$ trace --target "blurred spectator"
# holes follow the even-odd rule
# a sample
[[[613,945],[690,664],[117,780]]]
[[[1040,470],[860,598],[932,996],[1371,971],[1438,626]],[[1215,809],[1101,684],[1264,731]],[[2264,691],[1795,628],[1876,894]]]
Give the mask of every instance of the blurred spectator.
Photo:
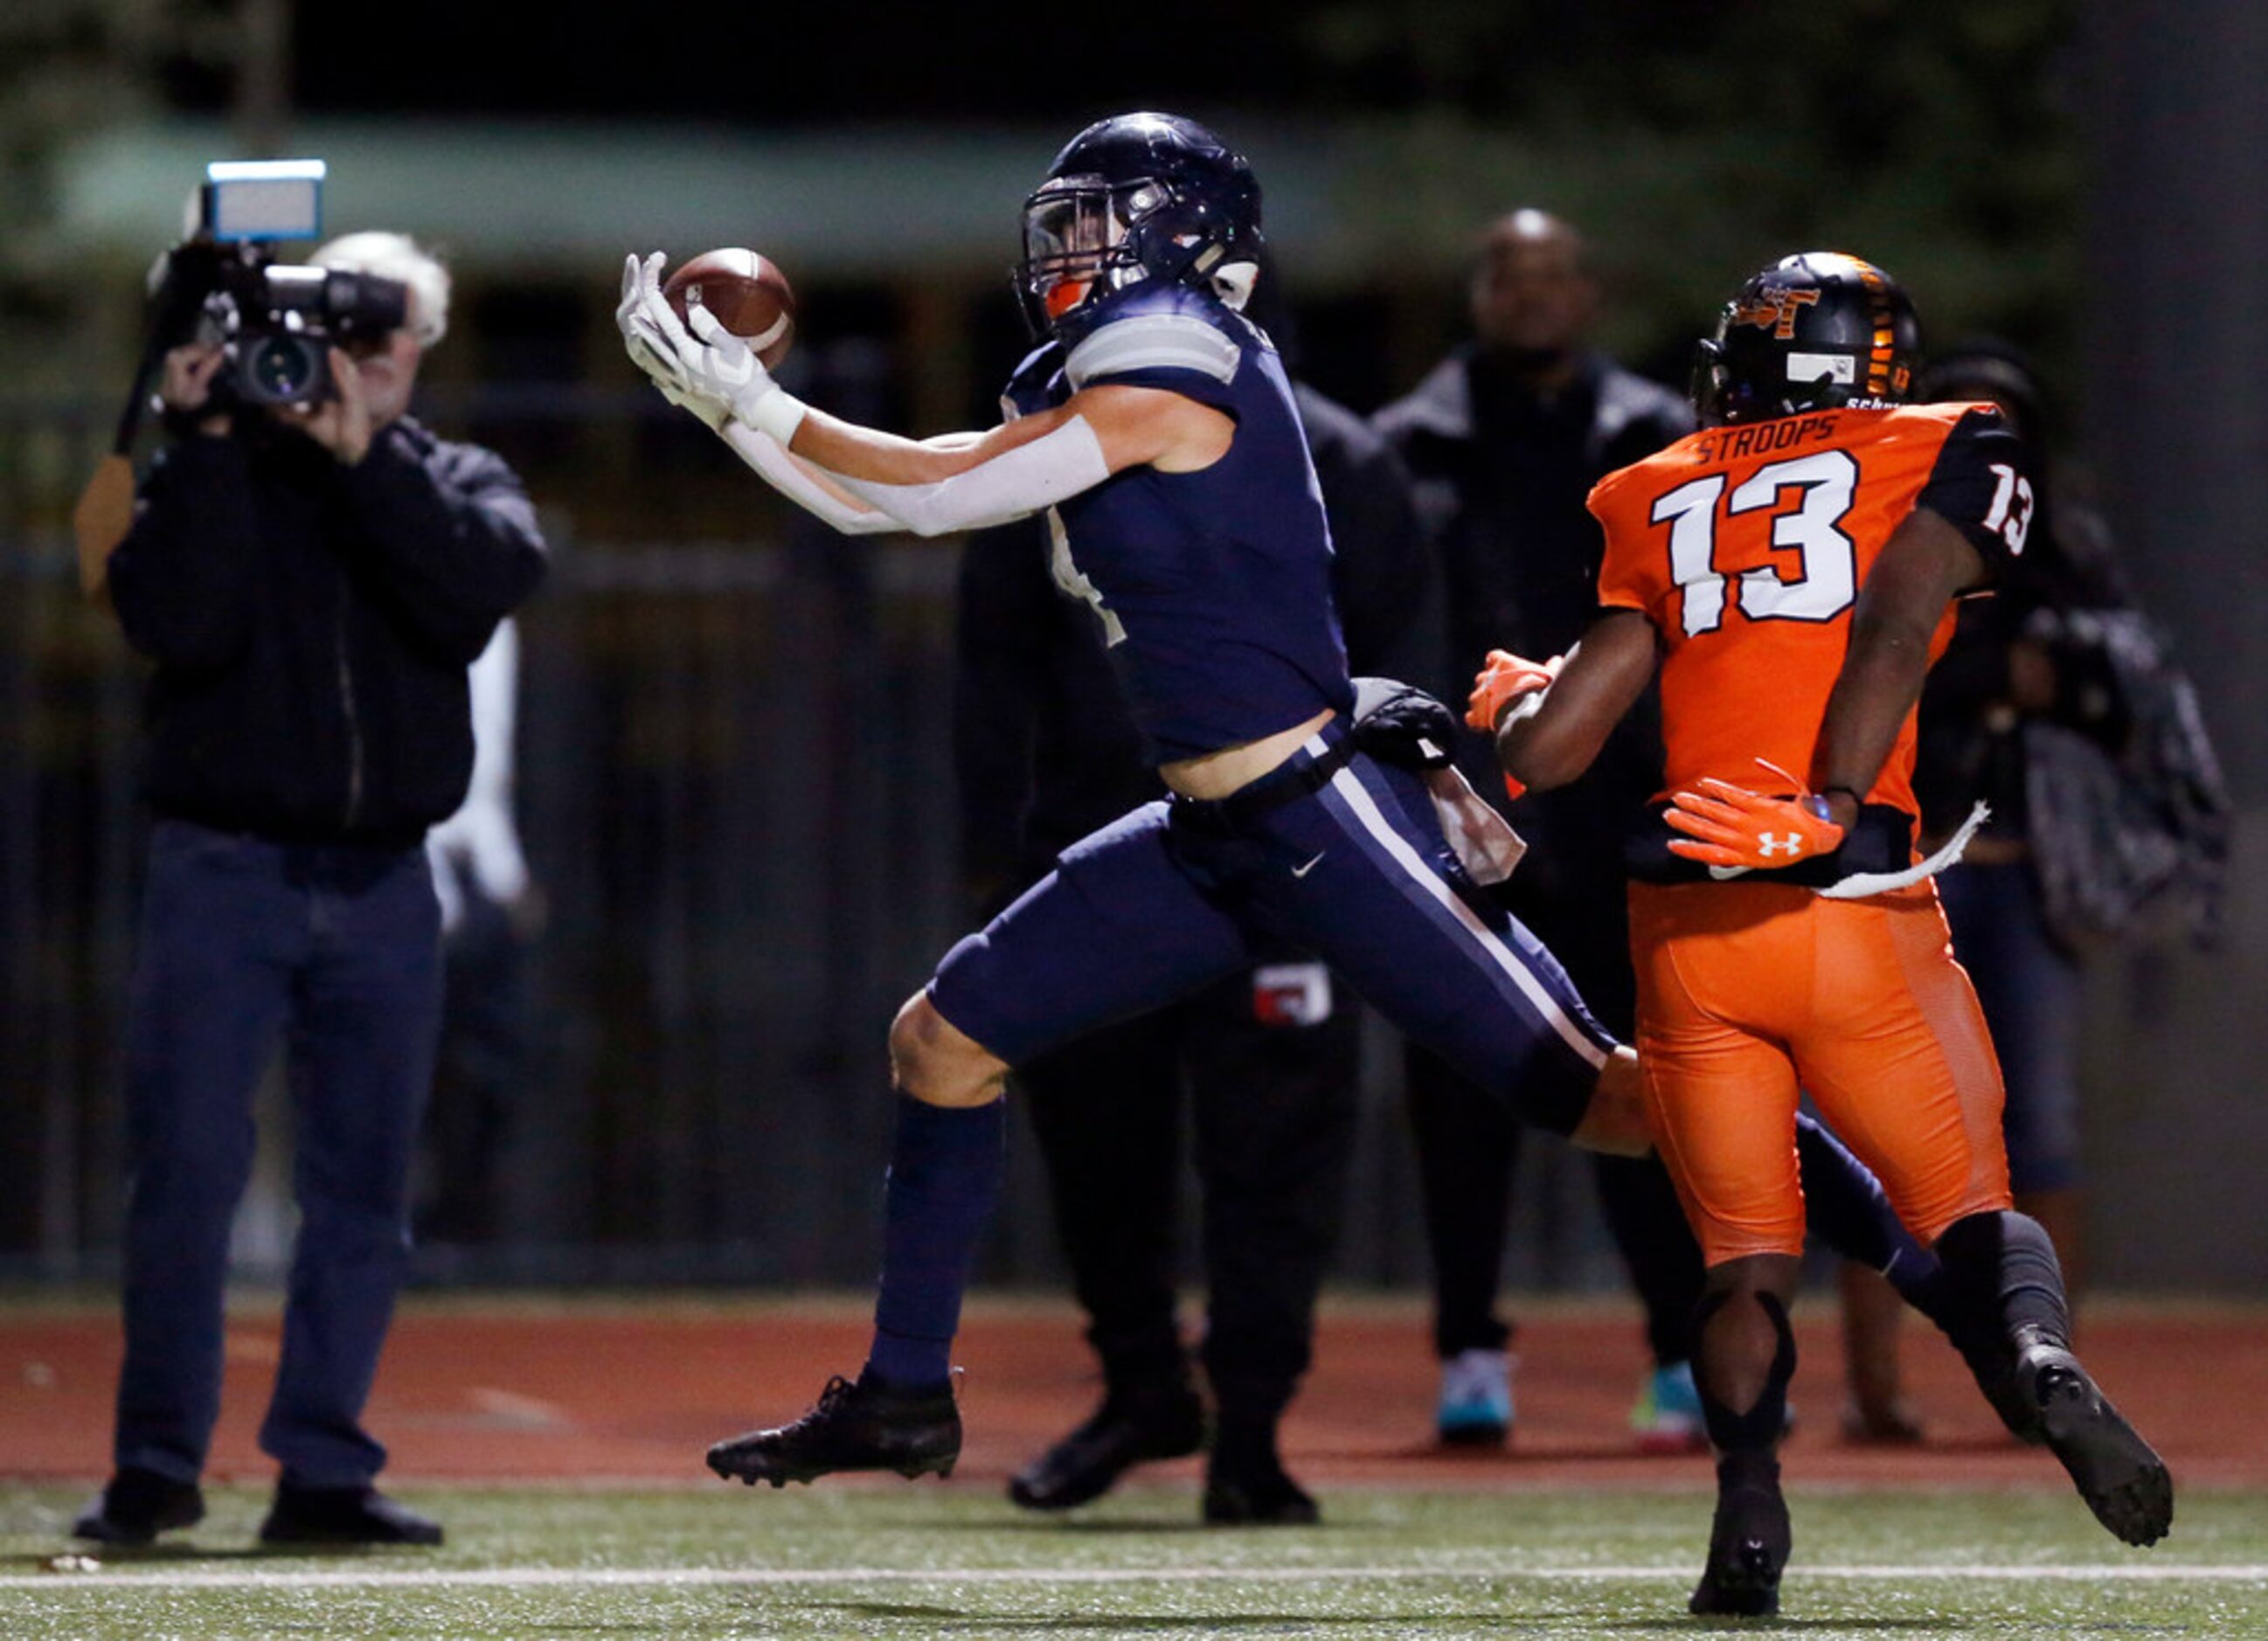
[[[316,261],[402,280],[409,288],[407,325],[330,359],[336,390],[319,404],[263,410],[214,396],[222,355],[201,342],[168,354],[161,393],[176,437],[144,483],[135,523],[108,566],[116,609],[129,642],[157,664],[149,697],[151,837],[141,936],[129,999],[125,1090],[132,1178],[123,1255],[124,1345],[111,1482],[74,1523],[79,1536],[132,1545],[202,1518],[201,1475],[220,1401],[228,1231],[254,1156],[252,1093],[281,1038],[294,1108],[298,1231],[275,1388],[260,1439],[283,1471],[261,1534],[265,1542],[438,1543],[439,1527],[375,1491],[386,1451],[360,1424],[407,1255],[410,1161],[431,1073],[441,992],[438,910],[423,837],[463,798],[475,757],[466,674],[502,616],[536,588],[545,563],[532,509],[517,479],[493,453],[438,438],[405,413],[423,352],[446,329],[448,278],[438,262],[398,234],[356,234],[323,247]]]
[[[1949,834],[1981,799],[1992,815],[1939,885],[1959,958],[1974,980],[2007,1079],[2006,1132],[2015,1205],[2049,1228],[2075,1291],[2084,1267],[2084,1206],[2076,1063],[2085,948],[2132,931],[2146,901],[2163,896],[2199,933],[2209,932],[2218,908],[2228,805],[2186,682],[2172,667],[2161,638],[2132,607],[2103,519],[2050,468],[2043,396],[2030,363],[2004,342],[1977,339],[1940,356],[1924,372],[1918,398],[1996,402],[2038,456],[2035,514],[2024,550],[1991,598],[1969,600],[1923,697],[1916,791],[1933,841]]]
[[[1277,1426],[1309,1363],[1315,1299],[1336,1235],[1358,1110],[1359,1013],[1323,964],[1291,951],[1160,1013],[1110,1027],[1020,1067],[1015,1075],[1049,1175],[1056,1220],[1105,1381],[1096,1413],[1017,1473],[1010,1496],[1028,1508],[1064,1509],[1101,1495],[1132,1464],[1197,1451],[1206,1421],[1176,1317],[1176,1199],[1185,1107],[1192,1125],[1209,1304],[1202,1354],[1216,1423],[1204,1510],[1208,1522],[1300,1523],[1316,1519],[1314,1502],[1281,1468]],[[1120,701],[1094,613],[1053,585],[1048,533],[1030,521],[974,540],[962,558],[957,739],[965,860],[988,914],[1050,868],[1058,851],[1162,790],[1143,763],[1137,730]],[[1302,385],[1294,385],[1336,548],[1335,587],[1355,672],[1376,666],[1416,613],[1425,570],[1402,465],[1360,419]],[[1280,308],[1255,296],[1255,318],[1282,341],[1287,329]]]
[[[1675,441],[1694,425],[1684,399],[1622,368],[1587,343],[1602,297],[1580,236],[1569,223],[1538,210],[1517,210],[1486,230],[1469,297],[1476,339],[1446,357],[1409,396],[1380,410],[1373,423],[1407,460],[1447,593],[1447,676],[1429,682],[1455,698],[1491,646],[1544,658],[1573,644],[1594,615],[1602,537],[1585,503],[1596,480]],[[1443,1365],[1438,1428],[1447,1441],[1501,1442],[1513,1417],[1506,1349],[1512,1332],[1495,1307],[1521,1133],[1493,1101],[1432,1056],[1413,1048],[1408,1056],[1409,1107],[1420,1160],[1436,1285],[1435,1344]],[[1506,811],[1532,847],[1501,893],[1514,913],[1557,955],[1600,1021],[1627,1040],[1635,1023],[1620,844],[1631,818],[1660,784],[1659,723],[1641,711],[1622,724],[1584,782],[1521,799]],[[1601,1204],[1646,1307],[1654,1369],[1632,1418],[1647,1445],[1697,1446],[1704,1439],[1688,1362],[1690,1322],[1703,1274],[1672,1189],[1657,1163],[1594,1156]],[[1505,791],[1487,747],[1468,746],[1467,775],[1486,794]]]
[[[446,989],[435,1085],[426,1129],[427,1163],[417,1218],[419,1234],[427,1242],[486,1243],[499,1234],[503,1158],[525,1110],[532,1037],[528,946],[542,918],[542,901],[522,850],[514,807],[515,736],[520,639],[516,621],[506,618],[469,673],[475,760],[468,796],[456,813],[428,833],[427,848],[441,911]]]

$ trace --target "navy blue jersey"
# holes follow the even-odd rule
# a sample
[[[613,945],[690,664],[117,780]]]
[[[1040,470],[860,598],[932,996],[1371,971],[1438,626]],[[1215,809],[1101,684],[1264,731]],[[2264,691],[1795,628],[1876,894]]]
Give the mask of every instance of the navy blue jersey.
[[[1317,482],[1284,370],[1266,336],[1209,295],[1174,284],[1142,284],[1112,299],[1103,318],[1069,349],[1054,341],[1024,361],[1003,399],[1012,416],[1061,405],[1080,388],[1103,384],[1164,388],[1221,410],[1238,424],[1228,453],[1202,471],[1171,475],[1146,466],[1130,467],[1049,511],[1057,580],[1095,607],[1127,702],[1153,765],[1197,756],[1281,732],[1328,708],[1350,712],[1353,695],[1330,586],[1332,549]]]

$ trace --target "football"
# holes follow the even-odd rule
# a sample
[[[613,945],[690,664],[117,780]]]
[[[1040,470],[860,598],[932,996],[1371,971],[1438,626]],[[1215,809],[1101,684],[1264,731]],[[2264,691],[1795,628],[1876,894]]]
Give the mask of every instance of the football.
[[[695,303],[705,308],[733,334],[747,341],[766,369],[776,369],[788,354],[794,335],[795,296],[785,276],[772,261],[746,248],[715,249],[688,260],[667,276],[662,293],[681,320]]]

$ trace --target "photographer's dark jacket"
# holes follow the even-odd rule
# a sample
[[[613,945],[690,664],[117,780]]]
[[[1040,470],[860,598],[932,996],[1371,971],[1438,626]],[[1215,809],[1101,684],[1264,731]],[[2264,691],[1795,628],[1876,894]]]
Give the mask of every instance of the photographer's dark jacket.
[[[444,441],[407,417],[379,430],[362,462],[350,468],[304,436],[258,425],[233,438],[186,437],[162,455],[143,485],[133,527],[109,563],[111,592],[128,641],[158,665],[150,691],[148,794],[158,815],[286,841],[410,846],[463,799],[474,760],[467,673],[501,618],[534,591],[545,571],[544,548],[526,493],[500,458],[475,445]]]

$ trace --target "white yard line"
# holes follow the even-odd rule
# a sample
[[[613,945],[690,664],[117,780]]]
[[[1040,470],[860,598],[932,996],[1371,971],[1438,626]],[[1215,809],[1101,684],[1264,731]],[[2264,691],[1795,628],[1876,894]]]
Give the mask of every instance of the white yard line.
[[[1271,1566],[1185,1565],[1089,1569],[1040,1568],[514,1568],[422,1570],[401,1566],[283,1570],[102,1565],[95,1569],[0,1575],[0,1590],[238,1589],[800,1586],[858,1585],[1076,1586],[1217,1581],[1276,1585],[1476,1579],[1581,1582],[1684,1579],[1693,1572],[1691,1565],[1546,1565],[1506,1563],[1421,1566]],[[2217,1564],[2133,1563],[2055,1564],[1796,1564],[1788,1576],[1799,1585],[1805,1580],[2228,1584],[2268,1582],[2268,1563]]]

